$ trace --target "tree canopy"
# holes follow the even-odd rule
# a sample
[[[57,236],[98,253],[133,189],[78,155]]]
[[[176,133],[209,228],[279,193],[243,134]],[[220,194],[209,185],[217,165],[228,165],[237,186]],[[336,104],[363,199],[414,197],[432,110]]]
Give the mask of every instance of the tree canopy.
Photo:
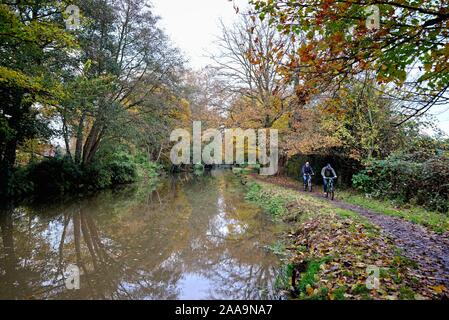
[[[289,61],[279,66],[289,79],[298,77],[305,81],[303,91],[320,90],[325,86],[336,88],[344,81],[369,70],[375,73],[377,82],[385,93],[403,100],[402,117],[397,124],[401,124],[413,117],[421,115],[434,105],[447,103],[449,82],[448,62],[449,54],[448,48],[449,8],[446,0],[406,0],[402,1],[356,0],[331,1],[327,0],[300,0],[296,1],[278,0],[251,0],[253,14],[275,26],[283,34],[290,35],[298,45],[293,51],[279,47],[276,51],[288,55]]]

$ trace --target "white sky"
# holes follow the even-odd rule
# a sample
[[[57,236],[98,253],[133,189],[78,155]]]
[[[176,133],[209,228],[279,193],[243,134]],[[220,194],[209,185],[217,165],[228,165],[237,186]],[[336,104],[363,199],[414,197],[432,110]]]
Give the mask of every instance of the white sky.
[[[150,0],[154,7],[154,12],[162,18],[160,25],[163,27],[172,40],[186,55],[193,69],[199,69],[211,62],[207,59],[208,53],[213,53],[213,44],[220,32],[219,23],[220,18],[227,24],[233,22],[237,17],[234,7],[233,2],[228,0]],[[249,1],[243,0],[234,0],[234,3],[240,7],[240,9],[247,7]]]
[[[434,107],[431,111],[431,114],[435,115],[438,121],[438,125],[448,136],[449,134],[449,106],[442,106],[438,107]]]
[[[162,18],[160,24],[164,29],[176,46],[181,49],[189,61],[190,65],[193,69],[199,69],[205,66],[210,62],[207,56],[214,51],[214,42],[220,33],[219,22],[221,18],[226,24],[230,24],[237,18],[232,1],[226,0],[151,0],[154,7],[154,12]],[[449,106],[445,107],[435,108],[430,112],[436,115],[439,122],[439,127],[449,135]],[[248,0],[234,0],[234,3],[239,7],[241,11],[248,6]]]

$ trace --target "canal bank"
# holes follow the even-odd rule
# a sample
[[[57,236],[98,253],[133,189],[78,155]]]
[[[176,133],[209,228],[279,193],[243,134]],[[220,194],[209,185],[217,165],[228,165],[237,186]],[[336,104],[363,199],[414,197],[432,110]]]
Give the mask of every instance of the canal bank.
[[[277,281],[278,288],[283,290],[291,299],[312,300],[381,300],[444,299],[448,297],[447,284],[447,265],[446,261],[448,244],[447,234],[438,234],[431,230],[399,218],[389,216],[339,201],[332,202],[318,195],[302,192],[301,184],[291,179],[283,177],[262,177],[255,175],[241,177],[247,188],[246,198],[261,207],[275,219],[287,223],[289,232],[284,234],[283,240],[277,247],[277,252],[284,256],[284,267]]]

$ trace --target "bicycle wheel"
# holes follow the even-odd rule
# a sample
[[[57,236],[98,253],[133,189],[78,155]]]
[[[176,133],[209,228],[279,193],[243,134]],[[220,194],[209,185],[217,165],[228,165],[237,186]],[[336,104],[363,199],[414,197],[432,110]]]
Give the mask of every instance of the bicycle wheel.
[[[334,192],[335,188],[334,190],[334,185],[332,181],[330,184],[329,192],[330,191],[331,200],[333,201],[334,199],[334,194],[335,194]]]

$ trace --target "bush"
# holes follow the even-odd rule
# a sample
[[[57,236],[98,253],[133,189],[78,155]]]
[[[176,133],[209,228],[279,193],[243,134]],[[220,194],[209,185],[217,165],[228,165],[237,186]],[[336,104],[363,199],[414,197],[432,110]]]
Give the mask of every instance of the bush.
[[[111,154],[86,166],[75,164],[69,157],[59,158],[52,158],[28,165],[28,166],[15,169],[14,173],[6,177],[7,182],[0,192],[0,196],[11,198],[18,198],[27,196],[33,194],[39,196],[46,196],[60,195],[70,192],[105,189],[114,185],[134,183],[140,177],[152,178],[157,176],[161,170],[161,166],[148,161],[145,155],[138,154],[137,156],[133,156],[128,153],[120,152],[119,153]]]
[[[403,202],[412,202],[425,207],[431,210],[436,210],[442,212],[448,212],[449,208],[449,157],[442,155],[432,155],[426,159],[408,154],[402,155],[392,156],[384,160],[371,161],[364,170],[358,174],[353,176],[353,186],[359,190],[374,197],[385,197]]]
[[[107,168],[111,175],[112,184],[126,184],[131,183],[136,181],[137,175],[137,168],[135,164],[131,162],[121,162],[115,161],[107,165]]]
[[[38,163],[31,164],[28,168],[28,172],[27,179],[33,183],[34,187],[34,193],[43,195],[54,194],[61,194],[72,189],[83,181],[83,176],[82,171],[79,166],[69,159],[65,158],[59,159],[55,158],[51,158]]]
[[[98,162],[95,163],[84,168],[83,173],[84,176],[83,183],[80,187],[86,187],[90,189],[102,189],[107,188],[112,185],[112,174],[109,168]]]
[[[34,189],[34,193],[38,195],[61,194],[71,191],[77,191],[86,189],[93,190],[104,189],[117,184],[122,184],[134,182],[136,175],[136,168],[134,163],[114,161],[109,163],[95,162],[89,165],[85,166],[75,164],[74,162],[67,158],[59,159],[54,158],[30,165],[27,169],[27,179],[32,182]]]
[[[136,165],[137,169],[137,173],[139,177],[150,178],[154,178],[160,175],[160,174],[163,170],[162,166],[160,164],[153,162],[149,161],[146,155],[142,154],[139,154],[134,157],[134,162]]]
[[[29,172],[28,168],[17,168],[13,173],[8,176],[4,178],[7,179],[7,183],[3,184],[0,193],[0,197],[4,197],[19,198],[23,197],[32,192],[34,188],[33,182],[28,180],[28,176]]]
[[[159,164],[149,161],[145,154],[139,153],[134,156],[128,153],[120,152],[107,157],[105,163],[112,175],[112,184],[125,184],[135,182],[139,178],[145,178],[150,179],[159,175],[163,168]]]

